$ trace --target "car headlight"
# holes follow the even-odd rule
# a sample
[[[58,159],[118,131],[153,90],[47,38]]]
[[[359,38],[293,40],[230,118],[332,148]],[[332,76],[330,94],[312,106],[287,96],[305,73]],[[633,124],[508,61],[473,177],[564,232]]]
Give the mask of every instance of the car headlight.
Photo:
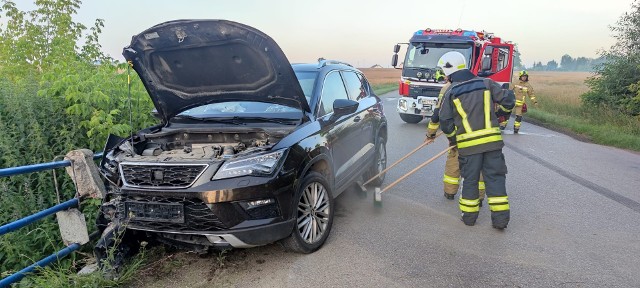
[[[407,104],[406,100],[402,99],[399,99],[398,105],[401,110],[406,111],[407,111]]]
[[[259,155],[251,157],[228,161],[222,166],[211,180],[215,180],[249,175],[264,176],[272,174],[275,170],[283,157],[286,153],[286,149],[282,149],[274,152]]]

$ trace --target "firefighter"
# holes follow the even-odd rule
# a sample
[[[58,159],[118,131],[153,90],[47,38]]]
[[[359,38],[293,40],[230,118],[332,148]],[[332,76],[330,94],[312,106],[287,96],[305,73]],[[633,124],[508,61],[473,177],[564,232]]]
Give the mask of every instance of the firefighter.
[[[475,224],[479,213],[479,199],[478,184],[481,170],[484,176],[487,200],[491,214],[493,228],[500,229],[506,228],[510,219],[510,211],[508,197],[506,191],[506,180],[507,168],[502,151],[503,143],[497,117],[506,112],[500,109],[494,109],[494,103],[506,110],[512,109],[515,105],[515,98],[513,92],[507,89],[502,89],[500,85],[493,80],[477,77],[469,71],[465,57],[460,52],[452,51],[444,54],[438,61],[438,65],[450,79],[452,83],[445,93],[439,112],[440,128],[447,136],[451,146],[457,145],[459,164],[464,183],[459,201],[459,206],[462,213],[462,221],[467,225],[471,226]]]
[[[526,70],[522,70],[519,74],[519,83],[514,86],[513,90],[516,96],[516,100],[515,113],[516,116],[514,124],[514,133],[518,133],[520,128],[523,115],[526,111],[526,102],[525,102],[527,95],[533,102],[534,106],[537,106],[537,101],[534,92],[533,88],[528,81],[528,74]],[[504,130],[508,124],[509,118],[507,115],[500,124],[500,129]]]
[[[443,178],[444,194],[446,199],[453,200],[459,188],[460,176],[460,171],[458,161],[458,152],[456,148],[454,148],[448,152]],[[440,91],[435,109],[427,127],[427,138],[434,139],[437,131],[439,128],[439,108],[442,102],[443,96],[447,89],[450,87],[451,83],[447,77],[443,75],[445,84]],[[479,184],[479,191],[480,207],[485,195],[485,185],[481,174]]]

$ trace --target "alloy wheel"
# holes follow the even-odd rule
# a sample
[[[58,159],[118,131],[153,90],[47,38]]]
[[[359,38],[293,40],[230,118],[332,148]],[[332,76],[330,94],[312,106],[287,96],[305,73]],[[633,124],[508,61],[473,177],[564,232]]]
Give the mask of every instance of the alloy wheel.
[[[309,244],[313,244],[317,241],[322,238],[328,227],[331,207],[326,188],[320,182],[312,182],[304,189],[300,198],[298,205],[297,230],[302,239]]]

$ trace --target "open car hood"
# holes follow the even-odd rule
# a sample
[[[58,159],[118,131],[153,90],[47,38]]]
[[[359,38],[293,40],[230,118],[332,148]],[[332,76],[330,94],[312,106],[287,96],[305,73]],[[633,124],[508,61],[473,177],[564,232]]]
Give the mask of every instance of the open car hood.
[[[165,122],[181,112],[204,104],[232,101],[256,101],[284,105],[310,112],[309,106],[289,61],[275,41],[257,29],[243,24],[224,20],[176,20],[156,25],[133,37],[130,45],[124,48],[123,55],[129,61],[142,80],[158,112]]]

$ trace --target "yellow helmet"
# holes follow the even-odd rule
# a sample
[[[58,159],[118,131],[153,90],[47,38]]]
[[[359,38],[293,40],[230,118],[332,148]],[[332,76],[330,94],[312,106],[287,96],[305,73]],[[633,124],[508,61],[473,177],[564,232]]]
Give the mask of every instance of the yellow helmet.
[[[526,70],[523,70],[519,72],[519,77],[524,76],[528,76],[528,74]]]

